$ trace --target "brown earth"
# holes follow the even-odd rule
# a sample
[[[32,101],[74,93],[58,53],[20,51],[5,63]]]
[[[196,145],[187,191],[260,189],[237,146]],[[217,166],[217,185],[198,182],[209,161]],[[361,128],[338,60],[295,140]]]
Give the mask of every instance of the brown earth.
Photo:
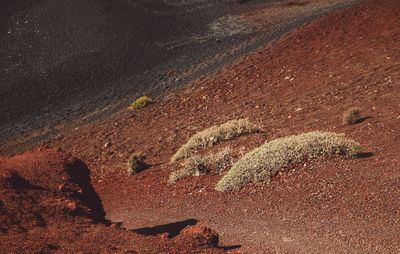
[[[395,0],[370,0],[336,13],[327,15],[301,28],[271,45],[267,45],[244,57],[217,73],[195,81],[144,109],[133,111],[127,110],[113,118],[74,129],[66,129],[62,135],[48,142],[50,146],[59,147],[85,162],[92,173],[91,182],[101,199],[108,220],[123,223],[122,227],[140,232],[169,232],[164,226],[173,223],[211,227],[220,235],[220,244],[233,253],[400,253],[400,207],[399,203],[400,163],[399,129],[400,113],[400,2]],[[215,151],[226,145],[245,152],[271,139],[314,130],[322,130],[344,133],[361,144],[365,156],[354,159],[327,157],[297,165],[283,176],[273,182],[252,184],[239,191],[222,193],[212,189],[221,175],[206,175],[181,179],[174,187],[167,184],[169,173],[180,167],[179,163],[168,164],[170,157],[194,133],[212,125],[243,117],[247,117],[264,127],[265,132],[243,136],[234,141],[220,144],[210,150]],[[125,163],[131,151],[145,152],[152,167],[128,178]],[[342,124],[343,111],[355,106],[360,107],[364,118],[359,124],[346,126]],[[262,11],[256,20],[254,12],[243,13],[243,18],[260,23]],[[143,245],[151,243],[160,244],[160,238],[147,237]],[[104,239],[98,228],[87,234],[96,234],[92,239]],[[22,151],[23,147],[10,144],[9,153]],[[129,231],[117,231],[133,235],[132,239],[140,236]],[[20,248],[24,242],[16,240],[16,245]],[[61,228],[74,229],[73,224]]]

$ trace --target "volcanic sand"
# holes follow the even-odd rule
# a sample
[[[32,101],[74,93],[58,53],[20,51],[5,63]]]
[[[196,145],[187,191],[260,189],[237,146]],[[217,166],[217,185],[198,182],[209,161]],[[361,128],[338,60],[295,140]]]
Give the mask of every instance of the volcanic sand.
[[[35,2],[24,0],[3,0],[0,12],[0,91],[0,142],[4,143],[19,136],[26,137],[34,130],[43,136],[54,137],[58,133],[54,125],[69,123],[74,120],[77,126],[115,114],[130,104],[135,98],[145,95],[152,97],[162,96],[173,88],[180,87],[200,76],[217,69],[253,49],[284,34],[325,13],[346,7],[354,1],[345,0],[321,0],[302,6],[282,6],[281,1],[251,1],[241,4],[230,1],[168,1],[152,0],[118,1],[44,0]],[[249,22],[241,17],[241,12],[263,6],[267,20],[260,22]]]
[[[399,200],[400,162],[399,152],[400,86],[400,51],[398,46],[400,38],[400,2],[393,0],[363,2],[352,7],[323,17],[310,23],[272,44],[261,48],[236,61],[218,73],[194,81],[143,109],[135,111],[127,110],[115,117],[65,131],[58,138],[49,141],[50,145],[68,151],[86,163],[91,172],[92,185],[101,199],[108,220],[123,223],[122,227],[136,229],[168,224],[175,222],[195,221],[199,225],[210,227],[220,235],[220,245],[232,246],[231,253],[395,253],[400,251],[400,243],[398,239],[400,212]],[[174,187],[167,184],[170,172],[179,168],[179,164],[168,164],[170,157],[194,133],[212,125],[246,117],[264,127],[265,132],[243,136],[234,141],[222,143],[209,150],[216,151],[227,145],[238,151],[246,152],[274,138],[315,130],[323,130],[341,133],[361,143],[364,154],[359,158],[325,157],[295,165],[287,172],[269,183],[265,182],[250,184],[239,191],[222,193],[213,189],[221,175],[206,175],[181,179]],[[126,162],[131,151],[145,152],[152,167],[134,176],[127,177]],[[342,125],[343,112],[354,105],[361,108],[364,119],[358,124],[346,126]],[[253,15],[244,15],[250,22],[256,22]],[[9,152],[24,150],[22,146],[17,146]]]

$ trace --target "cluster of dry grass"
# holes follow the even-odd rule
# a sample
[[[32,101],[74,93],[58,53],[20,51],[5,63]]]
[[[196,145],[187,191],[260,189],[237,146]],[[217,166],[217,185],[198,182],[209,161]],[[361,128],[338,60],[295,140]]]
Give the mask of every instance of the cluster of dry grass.
[[[218,126],[215,125],[209,128],[199,132],[194,135],[189,139],[187,143],[180,147],[178,151],[171,157],[171,162],[175,162],[176,160],[189,157],[193,152],[198,150],[199,148],[208,146],[210,147],[219,142],[223,140],[230,140],[240,136],[244,134],[253,132],[262,131],[259,127],[253,124],[247,119],[241,119],[237,120],[231,120],[225,123]]]
[[[146,158],[146,156],[140,153],[135,153],[131,154],[128,160],[127,167],[128,176],[129,175],[133,175],[142,171],[148,167],[148,166],[144,161]]]
[[[339,134],[327,132],[316,131],[297,135],[275,139],[253,150],[246,154],[232,166],[228,172],[218,183],[215,188],[216,190],[223,191],[227,190],[238,189],[247,183],[267,180],[269,176],[292,163],[296,163],[301,162],[304,158],[311,159],[323,154],[330,153],[345,154],[343,155],[354,156],[359,153],[360,144],[352,140],[345,138],[343,134]]]
[[[360,109],[358,108],[351,108],[345,112],[343,116],[343,124],[348,125],[354,124],[359,122],[360,120]]]
[[[204,157],[196,155],[186,159],[184,167],[173,172],[171,174],[168,182],[171,184],[175,184],[177,180],[185,177],[192,176],[197,176],[203,173],[214,172],[219,174],[224,170],[228,168],[232,165],[233,161],[232,150],[230,147],[226,147],[216,154],[212,153],[208,154]]]

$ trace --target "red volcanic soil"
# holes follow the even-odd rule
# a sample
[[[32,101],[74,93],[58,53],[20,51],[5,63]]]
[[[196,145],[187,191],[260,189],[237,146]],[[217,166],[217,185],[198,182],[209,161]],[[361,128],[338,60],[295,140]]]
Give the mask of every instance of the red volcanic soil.
[[[61,136],[48,142],[50,146],[59,147],[85,162],[91,173],[91,181],[102,202],[107,218],[113,222],[123,222],[122,227],[135,231],[125,231],[101,224],[79,224],[80,218],[94,218],[84,198],[72,200],[87,213],[68,216],[60,212],[55,223],[47,222],[34,227],[39,232],[33,235],[29,229],[13,234],[2,233],[2,242],[15,243],[14,249],[26,246],[22,239],[35,239],[36,244],[44,244],[48,234],[52,235],[50,245],[68,251],[65,246],[72,243],[91,248],[104,244],[104,248],[136,249],[145,252],[157,252],[160,245],[168,251],[175,252],[169,244],[190,232],[208,232],[203,227],[180,232],[168,230],[168,225],[198,225],[212,228],[220,235],[220,245],[227,246],[224,250],[234,253],[400,253],[398,233],[400,229],[400,145],[400,2],[396,0],[373,0],[363,2],[348,9],[321,18],[308,24],[271,45],[267,45],[218,72],[196,81],[143,109],[132,111],[127,110],[112,118],[70,130],[66,128]],[[220,193],[213,189],[221,175],[212,174],[182,179],[172,186],[167,184],[169,174],[180,167],[179,163],[169,164],[169,159],[186,140],[196,132],[212,125],[243,117],[247,117],[263,127],[264,132],[243,136],[232,142],[223,142],[210,150],[215,151],[229,144],[235,151],[248,151],[274,138],[316,130],[323,130],[344,133],[361,144],[364,154],[359,158],[324,157],[297,165],[275,181],[248,185],[239,191]],[[147,155],[150,168],[131,177],[126,174],[126,161],[133,150]],[[17,171],[20,176],[34,186],[39,184],[26,173],[34,162],[5,167],[13,161],[29,157],[29,152],[25,155],[2,160],[1,167]],[[355,106],[361,108],[363,119],[357,124],[346,126],[342,124],[343,111]],[[39,190],[29,189],[23,198],[29,202],[30,194]],[[253,14],[244,13],[243,18],[254,20]],[[209,233],[206,247],[214,246]],[[165,232],[178,236],[165,240]],[[162,234],[158,237],[139,235],[152,233]],[[45,150],[57,155],[63,157],[56,150]],[[12,173],[7,173],[2,179],[13,177]],[[58,190],[51,195],[65,195]],[[77,234],[67,232],[73,229]],[[69,239],[64,241],[59,235]]]
[[[216,253],[223,252],[223,248],[217,249],[218,235],[211,230],[204,227],[194,226],[187,227],[183,231],[184,224],[167,225],[163,228],[172,232],[178,230],[175,238],[171,239],[168,233],[159,228],[160,236],[155,236],[158,230],[149,228],[138,230],[139,233],[122,229],[116,224],[112,224],[104,219],[104,211],[100,200],[90,183],[89,170],[83,162],[58,150],[42,147],[11,158],[0,158],[0,241],[1,253],[130,253],[179,253],[186,252]]]

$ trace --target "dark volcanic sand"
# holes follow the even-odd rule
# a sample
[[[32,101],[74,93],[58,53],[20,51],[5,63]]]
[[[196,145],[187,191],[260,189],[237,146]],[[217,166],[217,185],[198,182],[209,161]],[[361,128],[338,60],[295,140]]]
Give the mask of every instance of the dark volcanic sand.
[[[241,1],[206,1],[114,0],[110,1],[78,0],[65,1],[55,0],[28,1],[23,0],[1,0],[0,25],[0,142],[4,142],[13,137],[26,134],[31,130],[50,127],[74,119],[79,116],[90,114],[85,120],[93,120],[117,111],[126,106],[138,96],[147,95],[152,97],[162,95],[166,90],[183,85],[205,73],[216,69],[264,43],[268,42],[324,13],[339,9],[349,5],[351,1],[315,1],[311,3],[303,1]],[[245,11],[267,5],[272,5],[271,19],[265,19],[255,23],[243,20],[240,16]],[[47,135],[56,135],[50,130]],[[176,70],[168,75],[169,70]]]

